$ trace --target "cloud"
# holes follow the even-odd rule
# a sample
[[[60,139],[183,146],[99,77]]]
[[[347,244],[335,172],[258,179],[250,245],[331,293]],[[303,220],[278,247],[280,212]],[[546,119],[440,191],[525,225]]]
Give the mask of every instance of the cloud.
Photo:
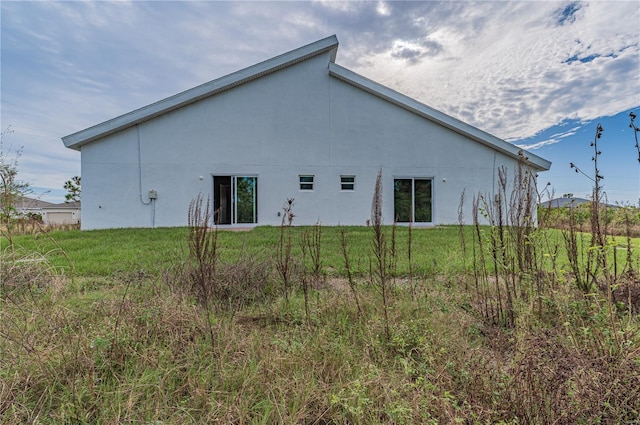
[[[413,64],[418,63],[420,59],[425,57],[434,56],[442,52],[443,48],[439,42],[427,39],[422,40],[409,41],[403,40],[394,40],[391,52],[391,57],[405,59],[408,63]]]
[[[583,122],[581,124],[577,126],[573,126],[566,130],[561,132],[555,133],[547,137],[542,140],[539,140],[533,143],[528,142],[528,140],[533,139],[538,135],[532,136],[515,145],[525,150],[535,150],[541,148],[545,146],[552,145],[560,142],[564,139],[568,138],[577,134],[579,130],[583,129]],[[561,122],[560,126],[564,124]]]
[[[390,16],[391,12],[390,8],[386,2],[382,1],[378,1],[377,5],[376,6],[376,11],[379,15],[386,16]]]
[[[440,41],[442,47],[438,56],[427,57],[408,68],[397,62],[421,57],[416,49],[406,49],[403,56],[391,47],[374,55],[368,61],[357,64],[357,71],[503,138],[513,140],[526,138],[567,118],[591,119],[636,106],[640,86],[637,74],[640,67],[640,41],[636,30],[639,11],[636,3],[617,3],[615,8],[606,3],[565,6],[562,25],[558,24],[558,3],[521,2],[517,3],[497,3],[463,4],[459,14],[430,27],[429,38]],[[449,6],[434,2],[433,11],[437,16]]]

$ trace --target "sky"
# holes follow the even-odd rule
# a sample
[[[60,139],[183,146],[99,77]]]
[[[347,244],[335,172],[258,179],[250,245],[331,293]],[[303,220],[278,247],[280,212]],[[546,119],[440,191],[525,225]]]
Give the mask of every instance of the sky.
[[[29,183],[36,197],[52,202],[64,202],[64,182],[81,173],[79,152],[65,148],[60,138],[304,45],[335,34],[340,42],[336,63],[553,162],[552,169],[539,175],[539,185],[545,199],[570,193],[577,197],[589,198],[593,182],[593,141],[598,123],[605,129],[598,141],[598,165],[608,202],[637,205],[640,201],[640,163],[629,115],[633,110],[640,117],[640,1],[448,2],[347,1],[222,2],[148,1],[0,1],[0,125],[3,131],[2,151],[6,158],[17,161],[19,178]],[[573,162],[583,173],[569,167]]]

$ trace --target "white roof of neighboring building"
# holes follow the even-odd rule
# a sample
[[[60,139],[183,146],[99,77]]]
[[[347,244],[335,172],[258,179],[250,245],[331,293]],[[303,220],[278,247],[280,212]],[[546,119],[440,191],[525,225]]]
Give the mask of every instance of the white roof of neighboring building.
[[[580,198],[565,197],[561,197],[546,201],[540,203],[540,207],[543,208],[552,207],[550,208],[573,207],[577,206],[585,203],[590,203],[591,201],[586,199]]]
[[[328,37],[193,88],[102,123],[61,138],[67,148],[79,150],[83,145],[193,103],[290,66],[323,53],[330,52],[329,75],[368,92],[422,117],[432,121],[503,153],[516,158],[522,150],[514,145],[430,107],[396,91],[366,78],[334,63],[338,46],[337,36],[333,35]],[[526,156],[529,162],[538,170],[549,170],[551,162],[527,151]]]

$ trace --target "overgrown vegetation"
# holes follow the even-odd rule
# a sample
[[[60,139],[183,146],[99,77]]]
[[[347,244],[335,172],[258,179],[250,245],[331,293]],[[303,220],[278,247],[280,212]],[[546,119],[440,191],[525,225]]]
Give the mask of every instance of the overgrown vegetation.
[[[29,184],[18,177],[18,162],[22,152],[21,148],[14,151],[9,147],[5,146],[5,137],[14,131],[9,127],[0,133],[0,225],[1,235],[10,240],[13,234],[13,228],[16,224],[19,214],[16,205],[19,199],[27,194],[29,190]]]
[[[99,266],[70,282],[58,273],[42,273],[51,266],[49,259],[29,264],[38,268],[40,280],[1,300],[0,417],[3,423],[155,423],[439,423],[468,422],[489,423],[625,423],[638,416],[640,361],[639,320],[621,305],[612,306],[616,325],[613,336],[607,300],[596,292],[585,297],[566,274],[542,293],[542,311],[536,297],[514,299],[509,324],[486,319],[475,291],[465,291],[466,279],[459,259],[457,271],[435,270],[421,274],[414,288],[405,283],[409,264],[398,267],[397,283],[389,294],[394,303],[385,316],[378,288],[369,285],[368,265],[348,274],[346,264],[357,259],[353,246],[369,244],[371,228],[321,228],[321,252],[346,249],[337,259],[321,259],[321,273],[328,286],[309,285],[306,303],[302,283],[315,281],[315,259],[290,279],[298,285],[286,303],[270,252],[277,251],[280,229],[263,228],[239,233],[209,229],[209,235],[217,232],[217,266],[211,277],[218,289],[209,310],[200,301],[185,264],[176,266],[176,251],[165,245],[175,260],[156,254],[160,264],[132,263],[119,271],[104,273]],[[117,257],[119,231],[91,232],[92,244],[105,245],[104,258]],[[454,247],[458,242],[458,228],[411,230],[415,246],[443,231]],[[316,246],[312,228],[292,228],[292,255],[299,256],[304,243]],[[169,243],[181,232],[186,241],[203,234],[158,229]],[[86,232],[76,232],[60,246],[81,244]],[[244,244],[252,235],[263,241],[262,249],[250,254],[257,247]],[[135,240],[144,239],[151,229],[126,232]],[[490,241],[492,228],[479,226],[481,237]],[[431,262],[446,263],[446,253],[434,253]],[[407,241],[408,228],[397,228],[396,238]],[[465,241],[472,246],[471,232],[464,229]],[[191,253],[190,267],[199,267]],[[251,293],[260,295],[232,302]],[[550,232],[560,244],[561,234]],[[147,247],[138,244],[139,256]],[[558,257],[559,268],[568,264]]]
[[[591,222],[591,202],[576,205],[572,205],[561,207],[547,207],[541,208],[538,212],[538,216],[540,223],[543,227],[548,227],[567,230],[573,226],[579,232],[590,232]],[[625,236],[628,234],[633,237],[640,237],[640,207],[629,205],[615,205],[601,204],[599,216],[603,227],[610,236]]]

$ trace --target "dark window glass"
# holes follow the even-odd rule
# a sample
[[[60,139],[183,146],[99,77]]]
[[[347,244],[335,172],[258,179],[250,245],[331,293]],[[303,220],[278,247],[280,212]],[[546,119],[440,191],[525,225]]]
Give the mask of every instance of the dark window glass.
[[[355,186],[355,176],[341,176],[341,190],[354,190]]]
[[[432,222],[432,180],[428,179],[414,179],[414,208],[415,214],[414,221],[417,222],[426,222],[424,223]]]

